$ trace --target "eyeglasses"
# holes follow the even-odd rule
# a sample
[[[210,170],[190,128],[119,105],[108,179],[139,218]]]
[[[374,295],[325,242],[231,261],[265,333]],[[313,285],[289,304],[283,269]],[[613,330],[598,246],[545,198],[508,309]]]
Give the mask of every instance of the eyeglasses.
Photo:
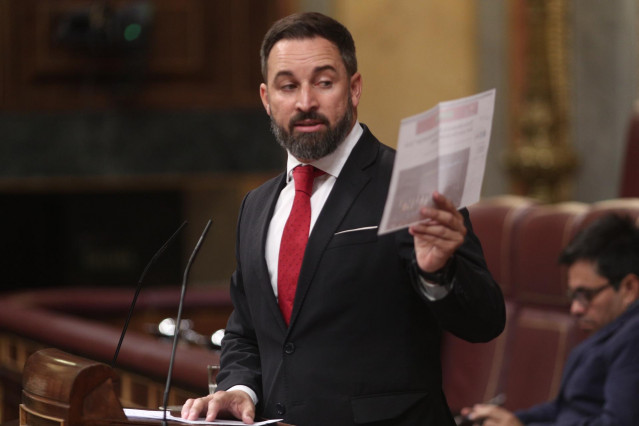
[[[611,283],[607,283],[597,288],[586,288],[580,287],[574,290],[568,290],[567,293],[568,298],[573,302],[575,301],[584,307],[587,307],[596,296],[601,292],[607,288],[611,286]]]

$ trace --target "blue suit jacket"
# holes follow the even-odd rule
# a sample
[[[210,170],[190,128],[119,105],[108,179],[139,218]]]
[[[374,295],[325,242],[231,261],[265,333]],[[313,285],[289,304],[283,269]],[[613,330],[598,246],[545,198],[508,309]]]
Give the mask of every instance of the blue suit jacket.
[[[639,302],[635,302],[631,307],[618,318],[591,336],[572,351],[566,363],[559,394],[555,400],[515,413],[524,424],[537,426],[550,425],[566,426],[577,425],[581,426],[608,425],[633,426],[639,425]]]

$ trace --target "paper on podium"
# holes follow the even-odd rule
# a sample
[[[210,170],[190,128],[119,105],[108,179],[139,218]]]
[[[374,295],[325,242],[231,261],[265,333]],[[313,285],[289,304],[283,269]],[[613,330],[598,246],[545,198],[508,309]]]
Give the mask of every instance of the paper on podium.
[[[433,108],[420,114],[403,119],[400,124],[397,151],[388,194],[379,230],[380,235],[407,227],[420,220],[419,209],[424,206],[433,205],[432,198],[433,191],[438,191],[452,201],[458,209],[479,201],[489,144],[494,111],[495,89],[468,97],[440,103]]]
[[[247,425],[247,424],[241,421],[233,420],[223,420],[205,421],[204,419],[194,420],[188,420],[174,416],[167,412],[166,418],[169,420],[186,424],[209,425],[226,425],[230,426]],[[152,410],[145,410],[124,408],[124,411],[127,418],[154,419],[163,419],[164,411]],[[253,426],[265,425],[275,423],[283,419],[276,419],[274,420],[260,421],[253,423]]]

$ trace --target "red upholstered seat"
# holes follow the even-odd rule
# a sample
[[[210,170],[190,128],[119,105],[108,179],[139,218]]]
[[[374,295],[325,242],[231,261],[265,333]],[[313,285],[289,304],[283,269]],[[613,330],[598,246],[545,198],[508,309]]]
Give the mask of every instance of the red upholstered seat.
[[[537,308],[521,308],[511,325],[508,346],[508,358],[505,366],[503,386],[502,390],[507,397],[504,406],[511,410],[523,409],[538,403],[547,401],[555,397],[559,388],[564,363],[570,351],[579,339],[579,335],[575,319],[568,313],[554,312]]]
[[[499,284],[504,294],[508,295],[511,290],[510,272],[511,258],[511,251],[510,247],[513,229],[529,207],[535,205],[533,199],[516,196],[500,196],[484,200],[469,207],[472,225],[475,233],[480,239],[488,267],[495,279]]]
[[[518,303],[543,305],[547,307],[557,307],[563,312],[567,311],[568,301],[565,296],[566,290],[566,276],[565,272],[558,263],[558,258],[562,250],[574,236],[577,226],[588,209],[588,205],[581,203],[565,203],[556,205],[539,206],[526,212],[525,216],[519,222],[511,243],[512,256],[511,275],[509,279],[513,284],[516,299]]]
[[[601,201],[596,203],[593,203],[587,213],[579,224],[578,229],[582,229],[593,221],[602,216],[612,212],[624,215],[627,215],[639,221],[639,198],[627,198],[623,199],[617,199]]]
[[[501,368],[505,358],[506,341],[507,331],[499,338],[487,343],[468,343],[449,334],[445,334],[442,347],[443,385],[448,402],[454,412],[466,406],[493,398],[500,388]],[[528,209],[536,204],[532,199],[516,196],[501,196],[484,200],[469,207],[473,230],[480,239],[488,267],[505,294],[509,296],[512,286],[508,278],[511,274],[510,268],[512,251],[510,247],[513,230]],[[514,315],[515,305],[507,302],[507,314],[509,319]]]
[[[505,331],[498,338],[486,343],[470,343],[449,334],[445,335],[442,348],[443,370],[443,388],[452,412],[458,412],[464,407],[470,406],[477,402],[488,401],[502,391],[502,369],[506,360],[507,338],[510,334],[512,319],[516,316],[515,305],[507,302],[507,323]]]

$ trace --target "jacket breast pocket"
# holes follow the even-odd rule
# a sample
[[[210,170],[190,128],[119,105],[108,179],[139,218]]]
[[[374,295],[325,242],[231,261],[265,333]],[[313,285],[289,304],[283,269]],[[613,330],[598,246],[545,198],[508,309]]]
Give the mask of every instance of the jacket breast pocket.
[[[328,249],[349,245],[362,244],[376,242],[378,237],[377,234],[378,230],[378,226],[371,226],[362,228],[350,229],[336,232],[333,236],[327,248]]]

